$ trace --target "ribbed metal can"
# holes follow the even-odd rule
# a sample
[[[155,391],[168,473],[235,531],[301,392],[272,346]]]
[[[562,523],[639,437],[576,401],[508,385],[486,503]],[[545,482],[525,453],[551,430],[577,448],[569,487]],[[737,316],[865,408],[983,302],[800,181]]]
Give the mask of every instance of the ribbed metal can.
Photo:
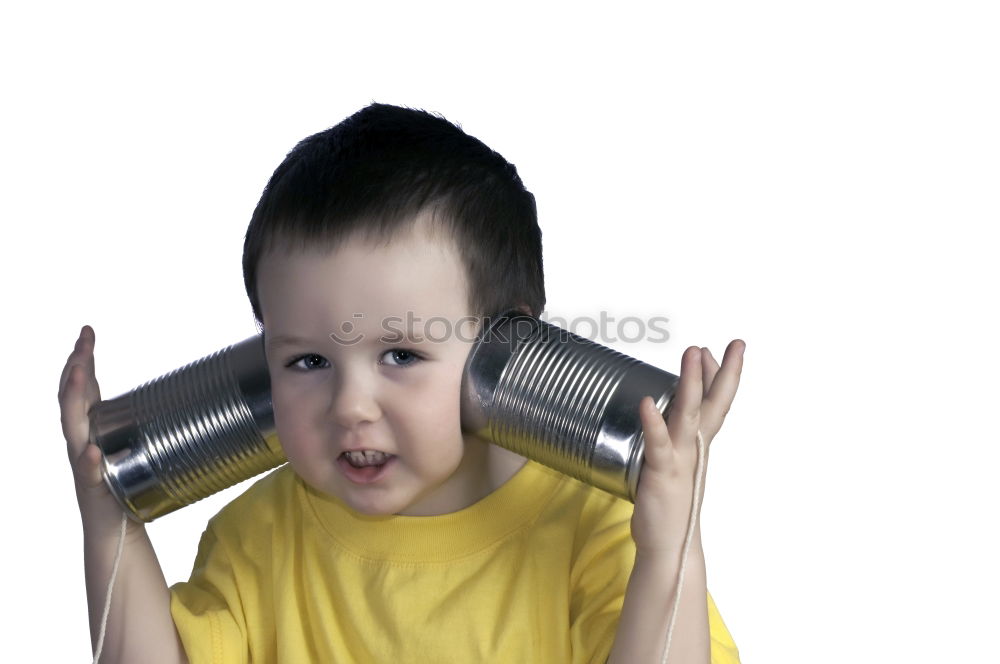
[[[144,523],[193,503],[286,462],[275,432],[270,383],[261,335],[256,335],[152,380],[120,396],[100,402],[90,409],[90,441],[103,450],[102,473],[111,492],[132,518]]]
[[[467,359],[462,382],[462,428],[480,437],[634,503],[643,464],[644,438],[638,406],[643,396],[652,396],[660,413],[666,416],[679,380],[677,376],[534,317],[511,311],[484,325]]]

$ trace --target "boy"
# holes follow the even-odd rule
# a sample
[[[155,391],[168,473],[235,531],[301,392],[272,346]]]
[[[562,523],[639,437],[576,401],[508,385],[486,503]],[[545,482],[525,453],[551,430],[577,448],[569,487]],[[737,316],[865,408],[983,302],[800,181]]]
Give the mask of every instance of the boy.
[[[692,501],[698,430],[707,444],[718,431],[738,386],[744,344],[732,341],[720,368],[707,349],[689,348],[682,358],[681,381],[668,426],[647,396],[639,406],[648,447],[641,484],[634,505],[467,434],[460,427],[459,395],[464,362],[485,317],[516,307],[537,318],[545,306],[541,243],[534,202],[511,164],[451,123],[421,111],[373,103],[334,127],[302,141],[274,172],[255,210],[245,240],[243,266],[248,297],[264,339],[277,432],[289,464],[272,472],[212,517],[202,538],[190,580],[168,588],[143,526],[129,521],[103,648],[104,662],[462,662],[661,662]],[[122,514],[100,478],[98,449],[88,445],[86,410],[100,399],[93,363],[94,331],[85,326],[62,375],[59,399],[84,527],[88,602],[96,642]],[[726,664],[739,661],[735,646],[707,592],[699,526],[695,528],[668,661]]]

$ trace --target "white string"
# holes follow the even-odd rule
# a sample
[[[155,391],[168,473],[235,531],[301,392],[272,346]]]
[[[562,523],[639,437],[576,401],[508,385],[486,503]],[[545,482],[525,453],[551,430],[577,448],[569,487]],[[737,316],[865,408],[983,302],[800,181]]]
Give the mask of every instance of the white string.
[[[93,664],[98,664],[99,659],[102,651],[106,629],[106,625],[110,610],[113,588],[123,551],[124,545],[124,540],[127,524],[127,514],[123,511],[122,516],[121,530],[116,554],[106,596],[106,602],[104,607],[99,636],[94,655]]]
[[[682,556],[675,599],[668,628],[666,640],[661,664],[666,664],[672,637],[677,612],[680,601],[687,556],[694,531],[701,500],[701,486],[703,479],[705,459],[706,454],[704,440],[699,429],[696,435],[698,450],[698,459],[695,474],[695,485],[691,512],[689,518],[689,524],[682,551]]]

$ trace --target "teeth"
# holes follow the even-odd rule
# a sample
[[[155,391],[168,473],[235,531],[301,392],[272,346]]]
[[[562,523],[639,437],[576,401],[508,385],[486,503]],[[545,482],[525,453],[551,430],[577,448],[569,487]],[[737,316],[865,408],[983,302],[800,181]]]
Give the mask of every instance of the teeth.
[[[365,450],[361,451],[351,451],[344,453],[351,464],[358,467],[383,464],[388,459],[389,455],[379,451],[371,450]]]

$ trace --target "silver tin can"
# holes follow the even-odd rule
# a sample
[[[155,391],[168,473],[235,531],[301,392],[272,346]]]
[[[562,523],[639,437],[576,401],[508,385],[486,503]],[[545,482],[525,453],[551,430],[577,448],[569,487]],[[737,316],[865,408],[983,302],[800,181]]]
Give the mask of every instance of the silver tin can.
[[[102,474],[112,494],[132,518],[146,523],[286,462],[275,432],[269,375],[260,334],[177,369],[115,398],[99,402],[89,410],[90,440],[103,451]]]
[[[652,396],[660,413],[666,417],[679,377],[541,320],[512,311],[492,321],[486,321],[467,360],[462,383],[462,428],[480,437],[634,503],[643,463],[644,439],[638,405],[644,396]]]

